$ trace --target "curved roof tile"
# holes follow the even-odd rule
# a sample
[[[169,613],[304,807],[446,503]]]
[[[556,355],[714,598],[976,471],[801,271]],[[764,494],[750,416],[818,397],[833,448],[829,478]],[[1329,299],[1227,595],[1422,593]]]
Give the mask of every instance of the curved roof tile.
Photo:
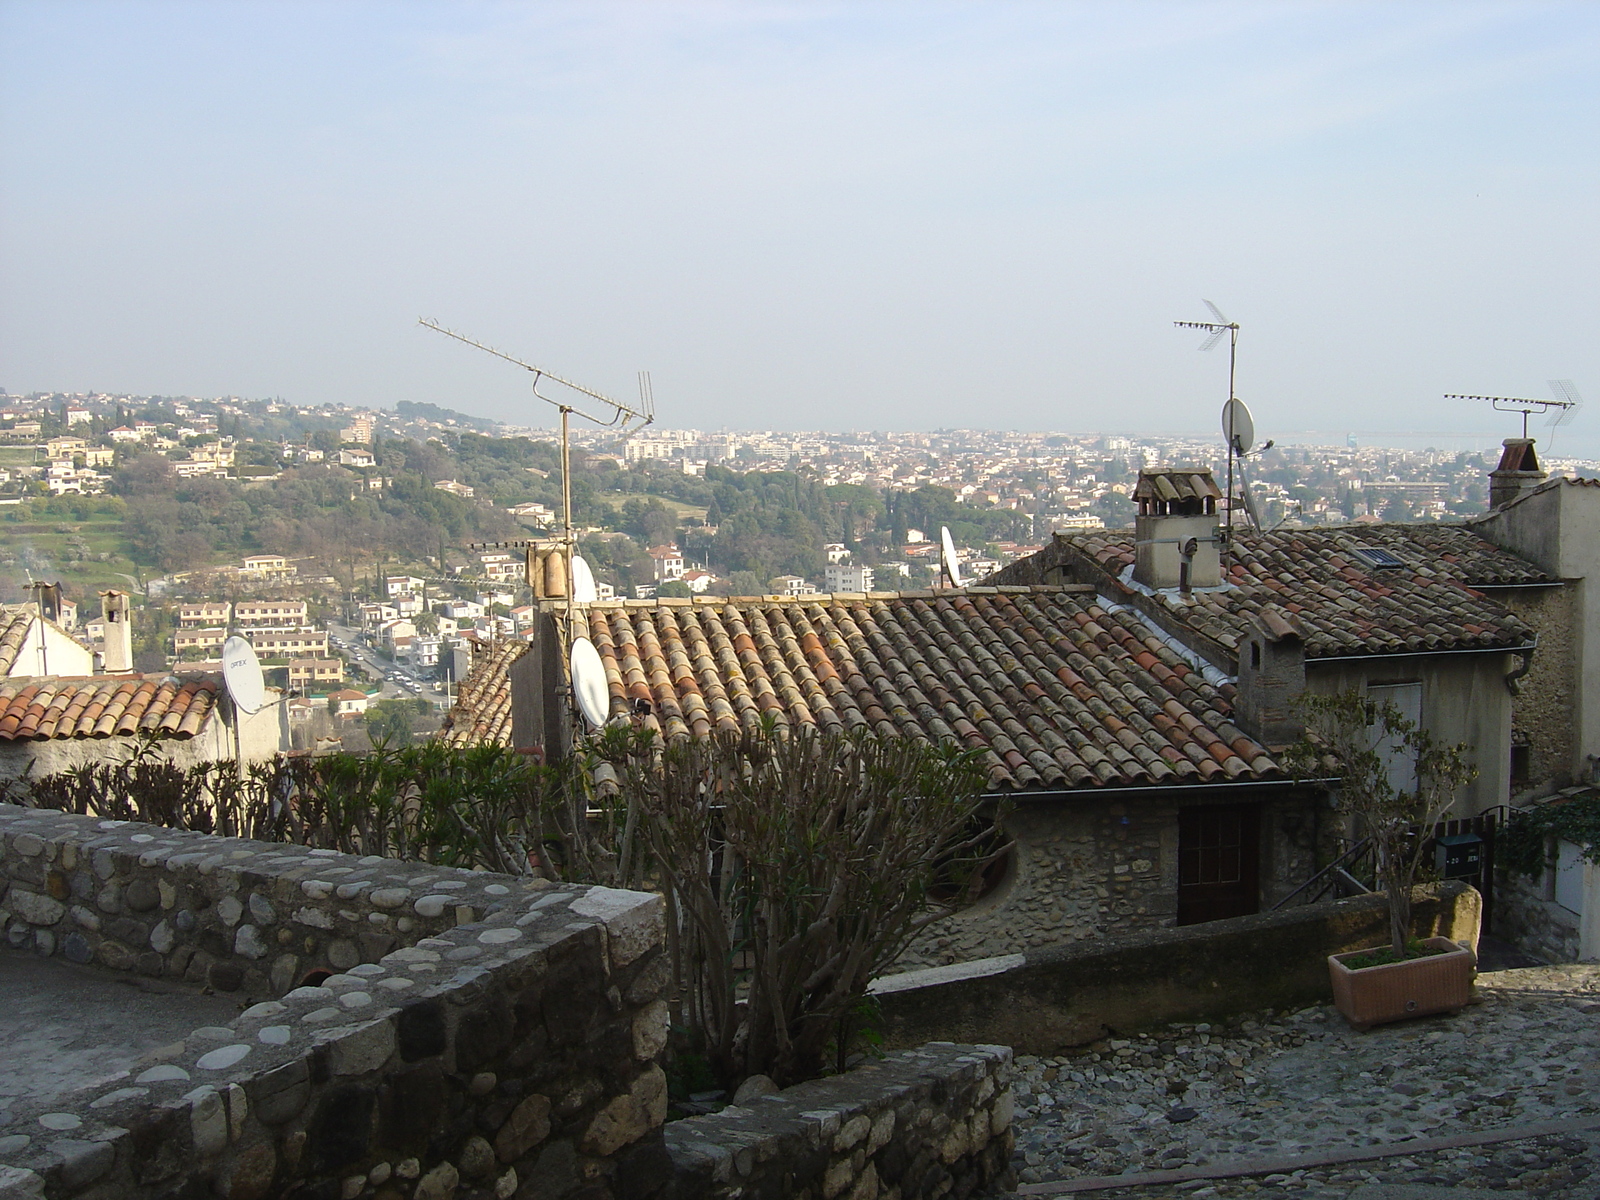
[[[47,677],[0,680],[0,741],[103,738],[147,731],[185,741],[199,733],[214,709],[221,682],[211,677],[180,681],[162,676],[140,677],[114,676],[106,677],[62,678]]]

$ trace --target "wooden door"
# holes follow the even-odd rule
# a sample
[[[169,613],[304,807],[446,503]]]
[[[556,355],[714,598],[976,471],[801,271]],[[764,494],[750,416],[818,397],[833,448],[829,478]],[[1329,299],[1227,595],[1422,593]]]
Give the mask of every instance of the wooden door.
[[[1190,807],[1179,811],[1179,874],[1177,924],[1185,925],[1256,913],[1259,909],[1260,818],[1258,805]]]

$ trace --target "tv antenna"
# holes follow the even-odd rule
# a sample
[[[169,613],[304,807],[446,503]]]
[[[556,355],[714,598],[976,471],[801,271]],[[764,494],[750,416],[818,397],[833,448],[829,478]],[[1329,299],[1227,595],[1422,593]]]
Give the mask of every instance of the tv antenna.
[[[1570,423],[1583,402],[1571,380],[1548,380],[1548,386],[1555,395],[1554,399],[1455,394],[1445,394],[1444,399],[1450,399],[1489,402],[1496,411],[1519,413],[1522,419],[1522,438],[1528,438],[1528,416],[1548,414],[1547,428],[1553,430]]]
[[[1231,320],[1209,299],[1202,300],[1216,319],[1211,321],[1174,321],[1175,327],[1205,331],[1208,335],[1198,348],[1202,352],[1214,349],[1226,335],[1230,341],[1228,397],[1223,410],[1223,429],[1228,448],[1225,548],[1230,541],[1235,503],[1234,472],[1236,459],[1240,459],[1250,448],[1253,438],[1253,425],[1248,411],[1236,395],[1236,374],[1237,344],[1240,324]]]
[[[655,417],[652,387],[648,371],[641,371],[638,376],[640,399],[637,407],[628,405],[450,329],[434,320],[419,317],[418,323],[456,340],[509,362],[533,374],[532,391],[535,397],[557,408],[561,415],[561,462],[563,505],[563,533],[562,538],[569,617],[574,600],[573,593],[575,541],[573,536],[570,471],[570,417],[575,414],[601,427],[614,428],[620,433],[626,433],[633,422],[638,422],[637,429],[651,424]],[[610,417],[597,415],[570,402],[541,393],[538,389],[544,379],[610,408]]]

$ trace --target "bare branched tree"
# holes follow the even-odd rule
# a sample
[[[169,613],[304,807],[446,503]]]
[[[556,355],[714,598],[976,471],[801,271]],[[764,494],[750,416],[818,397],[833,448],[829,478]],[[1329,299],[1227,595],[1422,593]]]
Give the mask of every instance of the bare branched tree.
[[[940,901],[930,894],[936,879],[971,879],[998,852],[979,813],[986,778],[976,754],[866,732],[794,731],[782,734],[769,727],[662,744],[647,733],[611,738],[598,750],[616,769],[621,793],[637,820],[672,906],[682,1023],[703,1037],[705,1055],[725,1084],[761,1072],[784,1086],[817,1075],[871,979],[892,963],[918,931],[960,903],[959,885]]]

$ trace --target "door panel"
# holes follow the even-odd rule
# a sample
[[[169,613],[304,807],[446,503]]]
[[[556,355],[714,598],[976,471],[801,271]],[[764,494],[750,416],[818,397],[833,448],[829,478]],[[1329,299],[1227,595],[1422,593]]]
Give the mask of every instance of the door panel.
[[[1191,807],[1179,811],[1179,874],[1177,924],[1186,925],[1259,912],[1260,815],[1258,805]]]

